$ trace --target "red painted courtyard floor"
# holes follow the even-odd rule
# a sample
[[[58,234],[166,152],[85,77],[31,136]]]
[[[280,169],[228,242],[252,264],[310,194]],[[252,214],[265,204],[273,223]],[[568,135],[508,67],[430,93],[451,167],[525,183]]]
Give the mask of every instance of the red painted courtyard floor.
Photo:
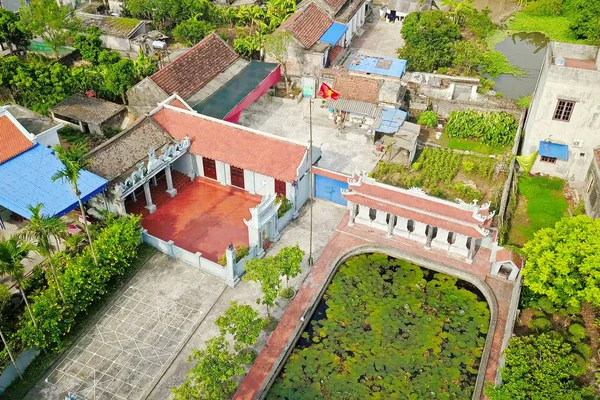
[[[488,249],[479,249],[472,265],[462,259],[451,257],[444,252],[436,250],[424,250],[423,245],[400,237],[386,238],[385,233],[372,230],[367,227],[356,225],[352,227],[346,226],[350,214],[346,213],[317,261],[306,278],[302,286],[282,317],[276,329],[269,338],[266,345],[257,358],[232,399],[237,400],[251,400],[259,397],[270,375],[282,360],[286,350],[293,339],[293,335],[298,325],[326,282],[335,266],[335,260],[350,249],[362,245],[373,243],[393,247],[476,275],[486,282],[495,294],[498,308],[498,316],[485,376],[487,381],[493,381],[496,375],[513,287],[513,283],[503,279],[487,276],[490,267],[489,258],[490,254]]]
[[[128,206],[128,211],[143,214],[142,225],[152,235],[166,241],[173,240],[175,245],[191,252],[201,252],[203,257],[216,262],[224,252],[230,242],[236,245],[243,244],[248,245],[248,229],[243,220],[249,220],[251,216],[249,210],[259,204],[262,196],[251,194],[243,190],[228,186],[224,186],[207,178],[197,178],[192,182],[190,178],[180,173],[176,173],[173,177],[175,186],[178,190],[178,194],[172,198],[165,192],[166,184],[160,181],[156,187],[152,187],[153,202],[158,206],[156,212],[150,215],[144,207],[146,202],[143,197],[136,202]]]

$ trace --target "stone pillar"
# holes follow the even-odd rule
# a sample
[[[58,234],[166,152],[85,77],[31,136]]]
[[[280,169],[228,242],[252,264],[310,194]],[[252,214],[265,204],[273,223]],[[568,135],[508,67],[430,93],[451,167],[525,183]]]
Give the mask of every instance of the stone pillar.
[[[154,213],[156,210],[156,206],[152,202],[151,192],[149,183],[148,181],[143,184],[143,187],[147,205],[145,208],[149,210],[150,214]]]
[[[468,100],[472,101],[476,101],[477,97],[477,91],[478,87],[477,85],[473,85],[471,90],[470,99]]]
[[[387,229],[388,227],[386,237],[390,238],[393,236],[394,228],[396,220],[396,216],[392,214],[389,214],[389,219]]]
[[[448,237],[449,231],[445,229],[439,228],[438,228],[437,232],[437,236],[432,240],[431,245],[433,247],[448,251],[450,244],[448,241]]]
[[[426,243],[427,240],[426,229],[428,225],[417,221],[414,221],[414,231],[410,234],[410,238],[417,241],[424,243]]]
[[[190,171],[189,176],[191,181],[194,181],[195,177],[197,176],[196,171],[196,169],[194,165],[194,158],[192,154],[193,153],[187,153],[189,161],[189,165]]]
[[[466,259],[467,262],[472,263],[475,255],[477,242],[476,244],[476,239],[472,238],[471,239],[470,248],[468,249],[468,253]]]
[[[408,238],[410,234],[410,233],[407,228],[408,219],[404,217],[402,217],[396,216],[396,224],[394,228],[394,235],[402,236],[403,237]]]
[[[469,250],[467,247],[467,242],[469,238],[468,236],[456,233],[456,239],[454,244],[450,246],[449,251],[449,252],[463,256],[467,257]]]
[[[427,225],[426,232],[426,236],[425,249],[430,250],[431,248],[431,243],[433,239],[434,227],[430,225]]]
[[[350,209],[350,215],[348,223],[348,226],[354,226],[356,215],[356,213],[358,205],[355,204],[355,203],[348,201],[348,206]]]
[[[153,187],[154,186],[156,187],[158,184],[156,175],[155,175],[151,178],[152,180]]]
[[[125,216],[126,215],[127,215],[125,203],[125,199],[123,198],[119,198],[118,203],[119,210],[118,211],[119,215]]]
[[[171,165],[167,165],[165,169],[165,175],[167,184],[167,188],[166,192],[172,197],[174,197],[177,193],[177,189],[174,188],[173,184],[171,168]]]

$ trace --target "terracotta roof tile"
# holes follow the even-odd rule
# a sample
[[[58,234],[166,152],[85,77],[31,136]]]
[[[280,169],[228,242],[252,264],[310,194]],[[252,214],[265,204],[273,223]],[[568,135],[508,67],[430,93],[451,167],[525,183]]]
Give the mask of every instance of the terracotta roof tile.
[[[292,182],[297,179],[297,169],[300,165],[306,152],[306,148],[301,145],[251,132],[242,128],[237,128],[232,124],[200,115],[167,108],[164,108],[151,116],[165,131],[176,139],[180,140],[187,136],[191,137],[191,152],[212,159],[288,182]]]
[[[347,0],[323,0],[325,4],[326,4],[333,9],[332,10],[336,13],[343,7]]]
[[[0,116],[0,163],[3,163],[33,147],[33,144],[7,116]]]
[[[298,11],[289,18],[282,24],[281,28],[291,33],[304,47],[308,49],[313,46],[331,25],[333,22],[326,12],[312,2],[304,8]]]
[[[334,80],[333,89],[340,94],[340,98],[372,103],[374,104],[378,104],[379,96],[379,81],[372,79],[351,75],[337,75]]]
[[[162,89],[169,94],[177,93],[184,99],[188,99],[239,58],[233,49],[216,34],[213,33],[202,40],[182,56],[151,76],[151,79]]]

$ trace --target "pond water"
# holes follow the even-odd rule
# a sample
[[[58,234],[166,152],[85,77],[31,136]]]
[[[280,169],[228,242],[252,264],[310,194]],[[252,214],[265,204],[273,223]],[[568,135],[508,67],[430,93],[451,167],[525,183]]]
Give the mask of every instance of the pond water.
[[[518,99],[533,93],[546,51],[548,40],[546,36],[540,33],[516,33],[506,38],[494,47],[499,51],[505,55],[511,63],[526,71],[526,76],[501,75],[495,79],[495,85],[494,90],[501,93],[507,98]]]
[[[321,398],[344,399],[381,398],[430,398],[445,393],[461,399],[471,397],[477,375],[480,356],[486,339],[489,320],[489,309],[483,297],[475,287],[447,275],[436,273],[405,261],[378,254],[365,254],[349,259],[340,267],[296,346],[266,397],[270,400],[287,400]]]

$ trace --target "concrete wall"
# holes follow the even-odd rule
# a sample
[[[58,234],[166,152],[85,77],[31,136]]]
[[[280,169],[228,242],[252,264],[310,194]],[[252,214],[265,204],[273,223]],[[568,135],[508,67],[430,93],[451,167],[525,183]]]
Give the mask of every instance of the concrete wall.
[[[594,158],[590,164],[590,165],[585,178],[585,183],[581,191],[586,211],[586,214],[593,218],[597,218],[600,217],[600,170]]]
[[[7,367],[3,370],[0,376],[0,394],[2,394],[5,390],[14,380],[20,378],[17,371],[12,363],[9,363]],[[16,358],[16,363],[22,374],[40,352],[37,348],[33,348],[25,350],[19,354]]]
[[[37,135],[36,136],[36,141],[41,145],[48,147],[52,147],[60,143],[58,135],[58,130],[63,126],[58,125],[52,128]]]
[[[188,152],[180,157],[172,164],[172,168],[191,177],[196,175],[196,163],[194,159],[194,155]]]
[[[355,35],[358,30],[364,25],[366,16],[365,13],[365,4],[363,4],[356,12],[354,15],[346,24],[348,28],[344,37],[345,41],[345,47],[349,46],[352,39]]]
[[[148,77],[147,77],[127,91],[126,95],[130,109],[136,117],[140,116],[151,111],[157,107],[157,104],[168,98],[168,94],[166,93],[159,87]]]
[[[316,76],[324,64],[328,51],[322,52],[315,52],[313,53],[307,50],[298,42],[294,39],[292,39],[288,48],[288,61],[286,62],[288,75],[298,77],[307,75]],[[267,55],[264,61],[276,63],[277,61],[273,58]]]
[[[271,177],[258,173],[246,170],[244,170],[244,182],[245,186],[244,189],[251,193],[256,194],[262,195],[275,194],[275,179]]]
[[[531,154],[538,150],[540,141],[548,141],[567,145],[569,149],[568,160],[559,160],[554,164],[541,161],[539,156],[532,169],[531,173],[542,173],[567,179],[572,187],[580,188],[584,185],[586,173],[593,158],[593,149],[600,144],[600,89],[600,71],[557,66],[552,63],[552,51],[548,51],[533,99],[526,125],[522,154]],[[592,46],[577,46],[552,43],[552,49],[563,49],[556,54],[570,58],[588,57],[593,60],[591,53]],[[576,102],[569,122],[552,119],[559,99]],[[575,147],[574,141],[584,142],[582,147]]]

